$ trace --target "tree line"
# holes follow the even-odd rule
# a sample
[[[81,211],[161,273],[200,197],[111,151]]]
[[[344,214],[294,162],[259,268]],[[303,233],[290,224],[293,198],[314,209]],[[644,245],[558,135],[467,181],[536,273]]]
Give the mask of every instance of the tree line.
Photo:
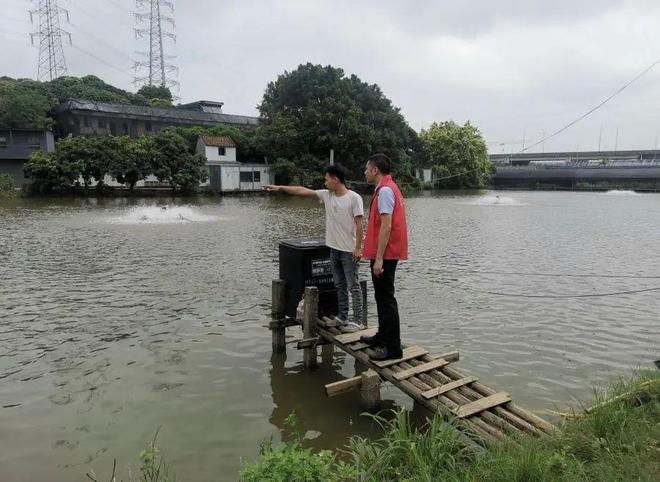
[[[56,143],[55,151],[51,153],[36,151],[25,165],[26,175],[32,179],[32,189],[37,192],[45,193],[55,190],[67,190],[79,183],[86,189],[96,180],[96,190],[104,190],[104,177],[109,176],[126,185],[132,191],[137,182],[152,174],[161,182],[168,183],[175,189],[190,192],[196,191],[201,183],[208,179],[205,156],[195,153],[187,140],[174,129],[167,128],[152,136],[133,138],[126,136],[107,136],[91,138],[81,137],[69,137],[61,139]]]
[[[364,160],[372,153],[383,152],[393,160],[394,174],[401,183],[418,185],[417,169],[432,167],[435,177],[432,185],[439,188],[482,188],[490,183],[492,172],[485,143],[479,129],[468,122],[463,125],[450,121],[437,122],[418,132],[409,125],[401,112],[376,84],[369,84],[354,75],[346,75],[341,68],[307,63],[290,72],[286,71],[268,84],[259,105],[260,123],[254,131],[247,131],[221,126],[211,130],[199,127],[171,129],[187,142],[191,153],[199,136],[213,132],[231,136],[237,146],[238,159],[245,162],[268,162],[271,172],[278,176],[281,183],[322,184],[322,169],[328,162],[333,149],[335,161],[347,168],[351,180],[362,180]],[[0,78],[0,127],[33,122],[27,113],[32,112],[36,124],[49,122],[47,116],[49,105],[74,98],[89,100],[171,106],[172,96],[165,87],[148,86],[133,94],[113,87],[92,76],[80,78],[65,77],[46,83],[22,81],[19,89],[24,95],[23,100],[8,101],[7,91],[12,79]],[[142,145],[152,146],[154,141],[145,139],[134,141],[108,139],[104,141],[59,141],[58,150],[67,152],[71,142],[89,143],[109,149],[113,159],[117,144],[135,144],[133,151],[143,152]],[[132,179],[144,169],[138,166],[124,179]],[[30,104],[26,98],[33,102],[35,109],[21,109]],[[118,164],[113,161],[98,162],[102,165]],[[122,173],[121,169],[103,171]]]

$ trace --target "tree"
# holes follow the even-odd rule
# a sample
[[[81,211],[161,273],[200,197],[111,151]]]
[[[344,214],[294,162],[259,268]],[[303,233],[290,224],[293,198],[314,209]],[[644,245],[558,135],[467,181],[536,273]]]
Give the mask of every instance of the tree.
[[[11,128],[45,128],[51,126],[52,120],[48,118],[47,114],[51,106],[47,95],[39,82],[25,79],[21,80],[15,80],[4,77],[0,79],[0,126]]]
[[[128,189],[132,192],[137,182],[146,178],[152,171],[152,158],[154,149],[152,139],[149,137],[144,136],[136,139],[132,139],[128,137],[122,137],[118,138],[120,155],[116,158],[110,168],[109,172],[118,182],[130,185]]]
[[[173,98],[172,94],[169,88],[163,85],[159,86],[151,85],[144,85],[138,90],[136,94],[141,96],[148,100],[148,102],[152,105],[171,107]]]
[[[205,156],[191,153],[188,144],[185,139],[174,130],[169,128],[162,130],[152,138],[153,146],[153,164],[152,169],[153,173],[161,182],[165,181],[170,183],[173,187],[192,192],[197,190],[200,183],[208,179]]]
[[[434,165],[433,169],[438,178],[446,178],[439,181],[434,187],[477,189],[489,185],[492,175],[492,166],[489,160],[486,145],[478,129],[468,122],[461,126],[452,121],[434,123],[426,130],[422,130],[420,135],[426,154]]]
[[[49,192],[55,189],[69,189],[78,177],[79,173],[78,166],[67,161],[64,161],[58,158],[55,153],[48,153],[41,151],[35,151],[26,163],[24,168],[26,175],[32,179],[32,189],[42,193]]]
[[[342,69],[308,63],[291,72],[285,72],[268,85],[260,105],[261,121],[256,131],[255,146],[274,160],[279,158],[291,160],[302,173],[316,169],[328,161],[330,149],[334,149],[336,160],[345,166],[353,177],[360,177],[366,157],[376,152],[382,152],[391,157],[396,164],[400,159],[401,154],[411,148],[413,139],[416,135],[407,124],[400,112],[375,84],[367,84],[354,75],[347,77]]]
[[[89,75],[83,77],[63,76],[48,82],[41,82],[28,79],[13,79],[9,77],[0,77],[0,127],[23,128],[50,128],[54,127],[54,122],[50,117],[50,112],[53,107],[73,99],[100,102],[106,102],[141,105],[159,105],[171,107],[171,94],[167,88],[156,87],[157,91],[147,91],[148,97],[139,93],[135,94],[115,87],[106,83],[97,77]],[[156,98],[150,97],[155,94]]]
[[[77,168],[87,189],[93,178],[97,183],[97,190],[103,189],[105,176],[110,172],[112,166],[121,160],[120,143],[117,138],[110,136],[96,138],[74,137],[64,138],[57,143],[55,154],[57,160],[63,164],[67,163]]]

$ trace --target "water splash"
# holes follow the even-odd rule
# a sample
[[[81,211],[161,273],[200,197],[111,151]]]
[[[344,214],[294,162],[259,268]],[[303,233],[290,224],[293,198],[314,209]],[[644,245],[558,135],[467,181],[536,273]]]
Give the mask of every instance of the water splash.
[[[107,222],[113,224],[174,224],[196,222],[208,222],[220,220],[218,216],[204,215],[194,208],[189,206],[141,206],[132,208],[121,215],[107,219]]]
[[[514,198],[506,196],[494,195],[486,195],[469,202],[462,203],[460,204],[473,205],[494,205],[517,206],[523,206],[527,204],[522,203]]]
[[[632,190],[609,190],[604,193],[605,195],[622,196],[636,196],[641,194]]]

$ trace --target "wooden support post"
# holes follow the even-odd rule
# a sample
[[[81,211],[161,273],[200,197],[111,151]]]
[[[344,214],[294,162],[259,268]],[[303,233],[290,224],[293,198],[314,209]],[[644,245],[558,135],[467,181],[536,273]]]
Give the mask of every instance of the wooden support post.
[[[322,345],[321,350],[321,358],[323,363],[326,364],[332,364],[334,356],[334,345],[331,343],[326,343]]]
[[[371,412],[373,412],[377,410],[380,404],[380,388],[381,380],[379,375],[373,369],[368,369],[360,375],[361,379],[360,391],[361,393],[361,403],[364,410]]]
[[[362,322],[365,327],[369,326],[368,325],[368,321],[367,298],[367,281],[365,280],[360,281],[362,297],[362,311],[363,309],[362,318]]]
[[[271,328],[272,338],[272,349],[273,353],[282,353],[286,352],[285,333],[285,325],[284,320],[286,308],[286,303],[285,280],[272,280],[272,303],[271,312],[273,323],[277,323],[277,325]]]
[[[316,321],[318,317],[318,301],[319,297],[318,288],[314,287],[306,287],[304,293],[303,326],[303,334],[304,338],[310,338],[316,335]],[[316,346],[304,348],[303,354],[304,366],[307,368],[315,368],[317,365],[317,353]]]

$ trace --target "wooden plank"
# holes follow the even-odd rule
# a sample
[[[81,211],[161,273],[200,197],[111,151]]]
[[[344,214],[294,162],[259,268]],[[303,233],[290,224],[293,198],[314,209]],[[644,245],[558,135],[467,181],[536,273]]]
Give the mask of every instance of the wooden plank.
[[[347,347],[350,348],[352,350],[356,351],[363,350],[363,349],[371,347],[371,345],[366,343],[361,342],[358,342],[351,344]]]
[[[445,366],[450,363],[447,360],[440,358],[432,361],[424,363],[403,371],[395,374],[394,377],[397,380],[403,380],[420,373],[422,373]]]
[[[430,399],[447,392],[463,386],[474,382],[478,380],[477,377],[470,376],[448,383],[447,383],[422,393],[422,396],[427,399]]]
[[[441,359],[441,358],[449,362],[454,362],[459,361],[460,357],[460,356],[458,351],[450,351],[433,357],[436,359]]]
[[[415,358],[428,354],[428,350],[422,347],[418,346],[411,346],[407,347],[403,350],[403,354],[401,358],[385,360],[381,361],[371,360],[374,364],[380,368],[384,368]]]
[[[489,396],[464,405],[462,405],[453,410],[455,415],[460,418],[466,418],[489,409],[511,401],[511,398],[509,394],[505,392],[499,392]]]
[[[344,393],[351,391],[360,387],[362,383],[362,375],[335,382],[325,385],[325,391],[327,396],[332,397]]]
[[[359,341],[361,336],[372,336],[376,334],[378,328],[368,328],[370,329],[361,330],[356,332],[343,334],[335,336],[335,338],[339,343],[346,344],[353,343]]]

